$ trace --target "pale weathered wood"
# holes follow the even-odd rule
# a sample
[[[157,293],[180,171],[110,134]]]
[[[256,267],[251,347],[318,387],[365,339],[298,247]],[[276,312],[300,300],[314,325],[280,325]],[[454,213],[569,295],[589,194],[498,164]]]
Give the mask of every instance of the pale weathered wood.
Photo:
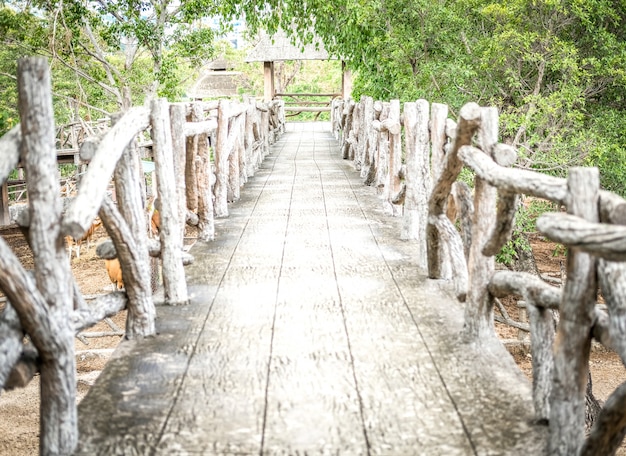
[[[19,157],[21,144],[21,125],[17,125],[4,134],[0,139],[0,185],[4,184],[7,180],[10,172],[16,168],[19,161]]]
[[[149,277],[149,269],[146,273],[146,263],[142,261],[134,261],[137,248],[130,228],[118,209],[110,199],[106,198],[102,203],[99,213],[105,227],[115,246],[125,282],[138,284],[138,286],[133,286],[126,289],[129,298],[128,313],[126,324],[126,338],[141,338],[145,336],[154,334],[155,310],[151,294],[148,295],[149,299],[145,298],[145,289],[150,287],[150,282],[145,282],[145,276]],[[144,307],[138,307],[134,304],[142,304]]]
[[[626,365],[626,263],[608,261],[599,259],[598,274],[600,287],[608,309],[608,323],[604,323],[605,329],[606,340],[599,339],[618,353],[624,365]],[[584,444],[580,455],[597,455],[614,454],[624,438],[626,431],[626,385],[621,385],[611,394],[597,417],[588,439]],[[594,338],[603,335],[597,331],[601,319],[597,318],[594,323]]]
[[[38,302],[38,312],[45,313],[56,328],[43,326],[35,328],[35,332],[48,332],[46,344],[40,339],[33,341],[41,357],[40,453],[44,455],[51,454],[72,454],[77,442],[76,379],[74,349],[74,337],[67,317],[73,308],[70,266],[64,246],[61,225],[61,203],[59,198],[60,190],[56,169],[57,165],[50,74],[47,60],[43,58],[26,58],[18,61],[18,88],[22,138],[22,158],[28,181],[30,227],[29,238],[34,260],[36,285],[45,303],[43,307]],[[23,325],[28,317],[22,313],[20,319]],[[16,301],[11,299],[17,312],[21,313]]]
[[[112,292],[98,297],[92,300],[83,308],[73,311],[70,317],[74,332],[76,334],[102,321],[107,318],[115,315],[126,308],[129,300],[125,292]]]
[[[444,146],[446,143],[446,134],[445,130],[448,113],[448,105],[437,103],[432,103],[431,108],[431,119],[430,130],[432,149],[431,157],[432,169],[432,178],[434,182],[438,180],[444,165],[445,153]]]
[[[137,275],[130,276],[125,282],[125,286],[131,301],[129,308],[133,309],[128,315],[127,329],[133,330],[127,334],[127,338],[147,337],[154,334],[154,318],[155,314],[150,285],[150,269],[147,244],[147,226],[146,219],[143,209],[143,201],[140,183],[143,179],[143,173],[138,153],[134,146],[129,145],[124,150],[115,169],[114,174],[117,204],[121,215],[126,222],[132,237],[133,254],[132,259],[122,258],[121,263],[122,270],[131,268],[131,266],[123,263],[128,260],[133,262],[132,268],[136,271]],[[112,117],[113,126],[122,118],[121,114]]]
[[[466,261],[469,261],[469,252],[472,240],[472,224],[474,209],[474,205],[472,197],[472,192],[468,185],[462,181],[458,181],[453,184],[451,192],[454,201],[455,211],[455,220],[459,220],[462,242]]]
[[[380,124],[389,125],[380,131],[388,131],[389,135],[389,149],[387,173],[383,194],[384,206],[385,210],[389,211],[392,215],[396,216],[401,214],[401,208],[393,204],[392,199],[401,191],[401,183],[399,175],[402,163],[402,151],[400,115],[400,101],[396,99],[390,101],[389,117]]]
[[[246,142],[246,124],[249,111],[249,106],[246,104],[241,106],[243,106],[245,110],[243,114],[238,118],[238,125],[239,129],[237,133],[237,141],[238,155],[239,181],[240,189],[248,182],[247,167],[247,162],[248,158]]]
[[[496,220],[492,230],[482,250],[483,255],[488,256],[493,256],[499,253],[502,248],[511,238],[515,224],[515,216],[517,212],[519,204],[519,198],[517,194],[501,189],[498,193],[496,215]]]
[[[10,390],[16,388],[25,388],[39,371],[39,363],[37,351],[30,345],[25,345],[16,363],[13,367],[4,385],[4,390]]]
[[[247,177],[251,177],[255,175],[259,160],[255,156],[255,151],[259,149],[254,148],[254,133],[253,131],[255,119],[257,118],[256,105],[256,100],[253,98],[248,98],[248,108],[246,113],[244,131],[245,161],[246,164],[245,171]]]
[[[187,209],[192,212],[197,212],[199,203],[199,192],[197,178],[198,180],[196,167],[198,166],[197,161],[199,160],[198,143],[202,137],[201,135],[186,136],[185,180],[185,194],[187,205]],[[201,103],[195,102],[191,104],[187,113],[187,119],[192,123],[200,122],[203,117]]]
[[[180,228],[180,239],[182,244],[185,233],[187,211],[186,192],[185,178],[186,160],[186,146],[185,135],[180,133],[186,130],[186,107],[178,105],[170,105],[170,122],[172,134],[172,149],[173,161],[174,181],[176,188],[176,198],[177,196],[176,206],[178,213],[178,224]]]
[[[577,248],[588,253],[613,261],[626,261],[626,227],[619,225],[610,225],[590,222],[576,216],[557,213],[545,213],[536,220],[537,230],[554,241]]]
[[[166,98],[152,101],[151,108],[151,116],[154,160],[156,165],[157,188],[158,196],[161,206],[160,210],[161,228],[159,234],[162,250],[162,265],[165,300],[172,305],[186,304],[189,300],[184,271],[181,258],[182,245],[181,226],[184,222],[179,219],[179,213],[176,206],[178,201],[176,190],[172,144],[172,133],[168,105]],[[180,136],[183,132],[177,132]]]
[[[533,370],[533,398],[535,409],[536,418],[544,422],[548,422],[550,417],[550,399],[553,387],[553,379],[554,359],[552,350],[555,338],[555,320],[554,315],[551,310],[535,306],[531,304],[527,308],[530,324],[531,351]]]
[[[16,312],[9,302],[0,314],[0,390],[4,387],[13,367],[19,359],[23,349],[23,331]],[[0,288],[3,289],[2,284],[0,281]]]
[[[504,167],[508,167],[512,165],[516,162],[518,155],[517,150],[513,147],[507,144],[497,143],[492,149],[492,157],[495,162],[499,165]]]
[[[215,237],[215,223],[213,209],[213,191],[212,187],[213,171],[211,160],[211,150],[206,136],[199,136],[197,139],[197,155],[196,174],[198,193],[198,239],[205,241],[212,241]]]
[[[184,136],[187,137],[201,135],[210,135],[214,133],[217,129],[217,119],[209,119],[207,120],[200,120],[191,122],[187,122],[184,124],[183,131]],[[174,104],[170,106],[171,110],[176,109],[181,109],[183,113],[187,113],[187,109],[184,109],[184,107]],[[192,105],[196,105],[195,103]]]
[[[63,220],[65,233],[75,238],[80,239],[91,225],[92,221],[98,212],[100,205],[106,194],[107,187],[118,161],[127,145],[133,140],[138,133],[146,129],[149,125],[149,111],[142,107],[129,109],[122,117],[105,135],[99,144],[96,152],[81,180],[81,186],[75,199],[68,209]]]
[[[345,118],[343,126],[343,132],[344,132],[342,137],[343,141],[342,146],[342,158],[347,160],[349,157],[350,144],[348,141],[353,128],[353,124],[354,112],[356,104],[350,99],[348,102],[344,104],[344,116]]]
[[[362,165],[360,176],[365,179],[368,176],[370,169],[373,165],[373,159],[370,148],[370,144],[372,133],[372,123],[374,119],[373,97],[367,97],[362,98],[363,106],[363,111],[362,126],[358,146],[357,146]]]
[[[601,456],[614,454],[619,448],[626,434],[626,415],[623,410],[626,410],[626,383],[623,383],[609,396],[596,420],[589,436],[578,454],[581,456]]]
[[[530,386],[501,346],[474,347],[461,344],[458,335],[462,325],[461,306],[449,293],[447,282],[421,280],[413,244],[397,240],[401,220],[389,220],[380,212],[380,201],[370,189],[358,187],[362,180],[351,164],[338,159],[339,149],[328,144],[330,133],[289,132],[272,154],[276,166],[264,166],[242,196],[216,243],[196,243],[198,263],[187,272],[194,290],[192,304],[182,312],[166,307],[160,309],[159,338],[123,344],[81,405],[81,455],[154,452],[155,456],[175,454],[356,454],[386,455],[489,454],[512,455],[537,454],[544,443],[543,428],[532,423]]]
[[[555,335],[555,320],[551,309],[558,309],[562,299],[562,294],[560,290],[547,284],[534,275],[524,272],[496,271],[488,284],[488,290],[493,296],[500,297],[511,295],[520,295],[527,304],[527,310],[530,321],[531,353],[533,365],[533,396],[536,418],[545,421],[549,420],[550,406],[550,395],[552,391],[554,361],[552,351]]]
[[[476,148],[469,146],[464,146],[459,152],[460,159],[477,174],[480,178],[501,189],[513,192],[550,200],[559,204],[567,204],[567,189],[565,179],[555,177],[523,169],[513,169],[502,167],[495,163],[492,158],[486,155]]]
[[[428,214],[428,200],[432,186],[430,172],[429,111],[429,103],[425,100],[419,100],[414,103],[404,103],[404,118],[406,149],[406,174],[405,178],[406,188],[406,197],[404,207],[404,218],[403,229],[401,233],[401,239],[410,239],[417,240],[419,244],[419,263],[425,270],[427,266],[426,230]]]
[[[491,256],[484,255],[482,251],[495,224],[496,189],[476,175],[474,186],[474,216],[472,226],[472,241],[470,249],[468,264],[469,279],[467,304],[465,310],[464,336],[471,340],[495,337],[495,331],[493,323],[493,299],[486,289],[495,268],[495,259]],[[498,141],[498,113],[496,107],[481,108],[481,124],[478,136],[481,147],[487,155]],[[458,135],[462,132],[460,127]]]
[[[233,117],[229,123],[229,129],[227,145],[228,155],[228,172],[227,195],[227,201],[232,202],[237,201],[240,197],[240,190],[242,185],[241,180],[240,166],[241,140],[243,139],[241,135],[241,123],[246,120],[241,116]],[[239,109],[240,109],[240,106],[235,106]]]
[[[465,259],[462,242],[458,232],[445,214],[442,214],[436,217],[431,215],[428,222],[437,229],[442,241],[447,244],[446,252],[450,257],[448,260],[452,267],[454,274],[454,284],[456,297],[461,302],[465,302],[468,292],[468,285],[469,281],[468,266]]]
[[[562,300],[562,294],[560,290],[547,284],[537,276],[525,272],[503,271],[496,271],[491,278],[488,285],[488,289],[491,294],[496,297],[504,297],[510,295],[517,295],[522,296],[525,301],[530,302],[536,306],[552,309],[558,309]]]
[[[215,196],[215,216],[219,218],[228,216],[228,203],[227,205],[229,158],[228,140],[229,120],[229,111],[230,105],[227,100],[220,100],[218,111],[218,119],[217,142],[215,150],[215,165],[216,179],[214,192]],[[260,130],[265,132],[264,126]]]
[[[609,318],[609,327],[612,343],[612,349],[616,351],[621,358],[625,366],[626,364],[626,268],[626,263],[600,260],[598,269],[599,281],[600,287],[607,306]]]
[[[605,223],[609,223],[621,225],[626,225],[626,200],[614,193],[606,191],[600,191],[600,220]]]
[[[459,123],[456,136],[453,145],[447,155],[446,161],[439,177],[434,184],[429,201],[429,221],[431,216],[437,217],[445,212],[445,205],[453,184],[461,171],[463,164],[458,157],[458,151],[462,146],[470,144],[473,136],[480,124],[481,109],[476,103],[467,103],[461,110],[459,114]],[[429,223],[427,227],[428,262],[429,278],[442,278],[440,239],[435,227]]]
[[[388,172],[389,160],[388,161],[389,153],[389,133],[386,131],[378,131],[373,129],[378,132],[376,152],[377,172],[375,183],[375,187],[381,192],[385,189]],[[390,109],[390,103],[386,102],[382,104],[379,119],[382,122],[388,118]]]
[[[578,454],[582,446],[585,421],[585,397],[591,341],[590,334],[594,319],[597,284],[596,279],[596,260],[590,255],[573,248],[568,252],[567,273],[567,280],[564,287],[562,303],[560,307],[560,317],[554,349],[554,386],[552,391],[550,409],[550,433],[549,454],[562,455]],[[598,170],[594,168],[572,168],[569,173],[568,184],[569,200],[568,213],[579,216],[591,222],[598,222],[598,199],[599,179]]]

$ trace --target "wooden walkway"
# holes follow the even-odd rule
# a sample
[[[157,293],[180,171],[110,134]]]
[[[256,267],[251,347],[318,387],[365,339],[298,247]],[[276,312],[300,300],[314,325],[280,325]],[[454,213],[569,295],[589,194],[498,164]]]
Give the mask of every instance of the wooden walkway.
[[[400,220],[384,215],[374,189],[363,185],[349,163],[342,161],[327,124],[291,124],[255,177],[248,182],[239,202],[231,206],[231,217],[217,221],[216,242],[194,245],[195,263],[186,269],[193,303],[184,307],[158,306],[158,336],[149,340],[123,342],[79,408],[81,442],[77,455],[132,455],[541,455],[546,435],[546,427],[533,424],[530,386],[498,341],[479,350],[459,340],[463,312],[445,283],[427,280],[417,266],[415,245],[399,240]]]

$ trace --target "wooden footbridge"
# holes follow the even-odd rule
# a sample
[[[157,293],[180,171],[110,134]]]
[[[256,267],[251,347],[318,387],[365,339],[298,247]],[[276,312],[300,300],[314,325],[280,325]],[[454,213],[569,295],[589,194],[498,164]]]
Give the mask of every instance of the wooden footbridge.
[[[21,125],[0,139],[0,186],[19,161],[25,165],[30,209],[18,219],[33,251],[35,273],[26,272],[8,246],[0,239],[0,287],[9,300],[0,317],[0,385],[7,387],[27,382],[38,369],[41,374],[41,455],[122,455],[607,455],[616,450],[626,432],[626,386],[616,388],[585,435],[585,390],[591,339],[615,350],[626,364],[626,200],[600,189],[597,169],[573,168],[567,180],[511,168],[517,151],[499,142],[497,110],[470,103],[461,108],[457,122],[448,118],[447,106],[420,100],[402,105],[398,102],[334,100],[329,124],[284,124],[284,102],[169,103],[161,99],[122,114],[105,135],[82,144],[80,158],[91,161],[75,196],[64,211],[59,196],[48,64],[43,59],[24,59],[18,67]],[[570,247],[564,288],[555,289],[531,274],[494,270],[494,256],[511,237],[519,193],[551,200],[568,212],[542,215],[536,226],[545,235]],[[86,303],[71,276],[62,238],[83,235],[98,214],[111,238],[107,257],[119,259],[126,289]],[[74,343],[76,333],[125,308],[129,310],[125,338],[77,412]],[[520,295],[526,303],[531,333],[532,386],[521,374],[493,331],[493,301],[505,295]],[[134,138],[148,128],[152,139],[161,224],[159,239],[148,239]],[[156,306],[150,286],[150,258],[161,258],[163,302]],[[183,249],[183,223],[198,226],[198,241],[188,255]],[[473,190],[457,179],[464,165],[475,174]],[[598,286],[604,295],[607,313],[596,306]],[[114,177],[117,203],[107,196],[108,183]]]
[[[534,425],[530,386],[497,340],[485,347],[468,348],[460,340],[463,311],[444,281],[429,281],[418,264],[416,245],[398,240],[399,226],[383,214],[377,193],[364,186],[351,165],[341,159],[339,144],[332,136],[328,123],[293,125],[275,146],[226,219],[218,221],[215,242],[196,244],[191,252],[197,260],[186,269],[192,303],[186,307],[157,306],[157,338],[124,342],[79,408],[80,441],[78,454],[203,454],[272,455],[276,454],[413,455],[528,454],[538,454],[544,442],[545,427]]]

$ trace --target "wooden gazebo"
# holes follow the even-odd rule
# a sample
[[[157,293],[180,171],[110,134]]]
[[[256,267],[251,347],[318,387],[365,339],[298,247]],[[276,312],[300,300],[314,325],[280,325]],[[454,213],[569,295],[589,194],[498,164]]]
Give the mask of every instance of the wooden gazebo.
[[[276,93],[274,79],[274,63],[279,61],[296,60],[339,60],[330,56],[319,40],[314,44],[310,44],[300,47],[293,44],[290,37],[282,30],[271,36],[262,32],[258,42],[248,54],[245,60],[247,62],[264,62],[264,100],[269,101],[277,97],[290,95],[291,94]],[[349,98],[352,88],[351,72],[346,68],[345,62],[341,61],[343,69],[341,95],[344,99]],[[307,108],[299,107],[299,111],[319,111],[328,110],[331,108]],[[332,97],[340,94],[297,94],[302,95],[320,96],[327,95]]]

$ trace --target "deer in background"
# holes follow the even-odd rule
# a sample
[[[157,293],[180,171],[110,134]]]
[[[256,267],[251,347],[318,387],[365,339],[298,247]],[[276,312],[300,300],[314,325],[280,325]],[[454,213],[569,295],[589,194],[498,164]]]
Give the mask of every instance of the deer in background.
[[[82,245],[86,240],[87,248],[89,250],[92,238],[97,228],[102,225],[102,221],[97,217],[92,224],[83,237],[79,240],[74,239],[72,236],[66,236],[65,238],[68,249],[68,257],[71,261],[72,255],[72,251],[75,251],[75,256],[78,260],[80,257],[80,250]]]
[[[120,290],[124,288],[124,284],[123,280],[121,267],[118,258],[112,259],[105,259],[105,266],[109,277],[111,281],[114,285],[114,289]]]

